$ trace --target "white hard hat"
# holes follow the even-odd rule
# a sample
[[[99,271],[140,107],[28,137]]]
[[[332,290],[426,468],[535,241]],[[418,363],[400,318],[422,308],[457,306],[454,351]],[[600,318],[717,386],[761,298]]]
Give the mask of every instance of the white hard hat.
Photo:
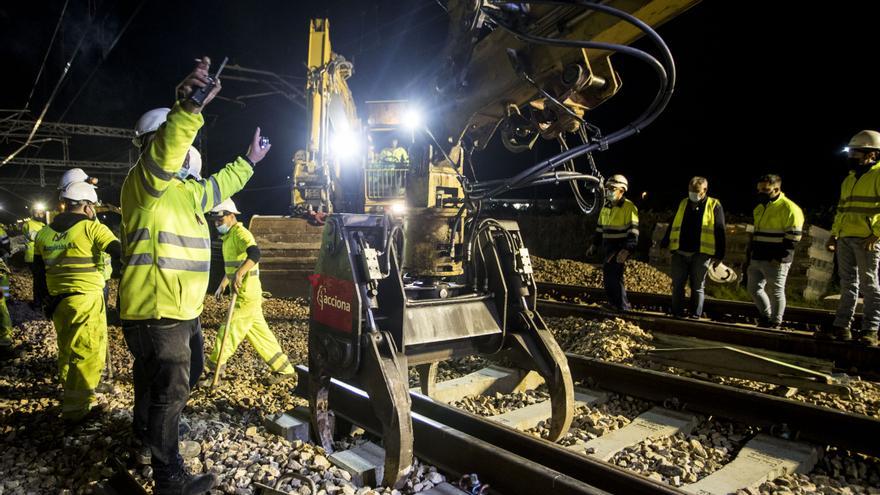
[[[162,108],[156,108],[145,113],[138,119],[134,129],[135,137],[133,141],[136,146],[140,146],[141,143],[139,138],[145,135],[156,131],[166,120],[170,109],[164,107]]]
[[[228,198],[220,203],[211,210],[210,212],[218,215],[224,213],[222,212],[227,212],[235,214],[242,214],[237,209],[235,204],[231,198]]]
[[[610,186],[622,188],[624,191],[628,191],[628,181],[626,177],[622,175],[618,174],[613,174],[606,182],[606,186]]]
[[[713,282],[720,283],[733,283],[739,278],[736,272],[722,263],[719,263],[716,268],[710,265],[708,272],[708,276]]]
[[[74,183],[81,182],[86,182],[89,178],[88,174],[87,174],[80,168],[74,168],[64,172],[59,182],[58,186],[58,190],[64,190],[69,186]]]
[[[197,180],[201,180],[202,159],[200,153],[194,146],[190,146],[187,157],[188,159],[188,174],[193,177]]]
[[[98,203],[98,198],[95,189],[95,187],[90,184],[83,182],[77,182],[69,185],[60,195],[61,198],[73,201],[88,201],[92,203]]]
[[[863,130],[853,136],[848,145],[848,149],[873,149],[880,150],[880,132],[869,130]]]

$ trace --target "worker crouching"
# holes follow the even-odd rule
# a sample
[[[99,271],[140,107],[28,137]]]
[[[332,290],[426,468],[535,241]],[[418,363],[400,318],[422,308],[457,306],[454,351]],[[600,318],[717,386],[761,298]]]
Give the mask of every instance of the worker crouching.
[[[79,423],[101,413],[102,407],[94,407],[95,391],[105,364],[107,331],[105,302],[103,297],[104,279],[100,271],[101,253],[106,252],[118,260],[121,252],[121,244],[108,228],[95,220],[97,197],[93,185],[78,182],[61,193],[61,198],[66,204],[66,211],[55,218],[50,225],[39,232],[35,240],[34,264],[37,275],[34,281],[48,317],[53,321],[57,335],[59,376],[63,386],[62,417],[67,423]]]
[[[601,245],[603,261],[603,281],[610,308],[615,311],[627,311],[632,308],[628,302],[624,280],[625,263],[634,251],[637,245],[639,232],[638,227],[639,223],[637,207],[624,196],[628,188],[628,181],[623,175],[615,174],[605,183],[605,202],[600,214],[593,244],[589,250],[593,251],[593,246]]]
[[[237,219],[236,215],[240,213],[232,200],[228,199],[213,209],[212,214],[215,225],[222,238],[222,248],[225,270],[225,274],[214,295],[219,298],[229,285],[237,295],[229,327],[221,326],[218,332],[213,350],[206,363],[207,369],[215,369],[219,365],[222,369],[244,339],[248,341],[269,367],[272,373],[268,381],[272,384],[293,376],[294,370],[264,318],[262,307],[262,288],[259,276],[260,251],[252,234]]]

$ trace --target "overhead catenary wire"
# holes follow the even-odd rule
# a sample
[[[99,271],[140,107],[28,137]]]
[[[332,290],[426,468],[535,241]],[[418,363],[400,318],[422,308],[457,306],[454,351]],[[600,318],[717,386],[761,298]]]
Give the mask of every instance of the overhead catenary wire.
[[[25,104],[24,110],[28,110],[33,96],[45,68],[46,62],[51,51],[58,33],[63,23],[63,20],[70,0],[66,0],[63,6],[54,30],[45,54],[42,61],[34,82]]]
[[[141,0],[111,43],[107,50],[103,54],[101,58],[88,76],[77,92],[69,102],[57,121],[62,122],[73,105],[82,93],[88,86],[96,73],[103,63],[108,57],[115,47],[134,19],[146,3],[147,0]]]
[[[87,30],[80,39],[75,48],[70,58],[65,65],[64,69],[35,123],[25,143],[4,159],[0,165],[1,166],[6,164],[15,158],[18,154],[29,146],[33,138],[43,121],[47,112],[55,98],[80,50],[88,32]]]

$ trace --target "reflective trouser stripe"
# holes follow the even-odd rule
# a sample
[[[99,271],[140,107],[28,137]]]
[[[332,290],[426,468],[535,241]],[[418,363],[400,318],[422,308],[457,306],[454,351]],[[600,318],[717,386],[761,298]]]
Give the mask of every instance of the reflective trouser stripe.
[[[280,351],[279,351],[269,360],[268,359],[267,364],[271,369],[275,361],[285,355]]]
[[[101,291],[70,295],[62,299],[55,310],[52,318],[57,334],[59,376],[64,388],[62,404],[62,417],[69,419],[77,419],[89,411],[94,395],[94,389],[99,384],[106,357],[106,345],[107,333],[105,303]]]
[[[75,273],[86,273],[97,272],[98,270],[96,266],[86,267],[74,267],[58,266],[54,266],[47,269],[46,274],[53,275]]]
[[[60,264],[94,264],[94,257],[75,257],[67,256],[69,257],[48,258],[44,258],[44,263],[48,266],[54,266]]]

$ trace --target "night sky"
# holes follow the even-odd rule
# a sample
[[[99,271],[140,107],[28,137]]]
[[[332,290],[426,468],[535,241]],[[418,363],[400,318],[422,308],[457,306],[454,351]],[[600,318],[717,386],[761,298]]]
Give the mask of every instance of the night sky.
[[[709,177],[711,195],[720,198],[730,212],[750,212],[755,179],[766,171],[783,175],[785,191],[811,215],[834,204],[846,169],[841,150],[851,135],[864,128],[878,129],[878,98],[877,7],[866,7],[868,2],[835,2],[826,10],[795,1],[739,2],[705,1],[658,29],[675,56],[679,78],[674,98],[666,112],[640,135],[596,156],[603,174],[626,173],[634,193],[649,192],[641,208],[668,209],[686,194],[686,182],[695,173]],[[447,30],[446,14],[434,0],[293,2],[289,1],[142,1],[71,1],[29,107],[33,116],[40,112],[79,40],[85,40],[47,115],[47,121],[130,127],[145,110],[172,104],[173,88],[191,68],[193,58],[207,53],[217,60],[229,55],[231,63],[303,78],[309,18],[329,16],[333,49],[355,63],[355,75],[349,81],[356,100],[407,98],[416,101],[430,88]],[[207,152],[207,173],[245,151],[255,126],[260,125],[274,146],[246,189],[235,197],[244,213],[280,214],[287,211],[291,154],[306,142],[304,109],[278,95],[248,100],[246,106],[217,100],[208,107],[203,147]],[[38,2],[5,2],[0,9],[1,56],[4,63],[0,109],[19,109],[25,105],[65,1],[51,0]],[[587,117],[608,133],[639,113],[653,96],[657,80],[640,62],[619,55],[613,60],[624,82],[622,92]],[[474,158],[480,177],[509,175],[558,149],[554,143],[541,143],[534,152],[512,156],[495,143]],[[72,159],[127,161],[132,145],[125,141],[75,137],[70,148]],[[52,199],[55,181],[49,187],[0,189],[0,204],[15,216],[23,216],[25,200]],[[226,81],[221,95],[230,98],[267,90],[250,84]],[[37,177],[37,170],[8,164],[0,170],[0,177]],[[51,142],[24,155],[60,158],[60,145]],[[567,186],[539,191],[542,196],[569,197]],[[101,190],[103,200],[118,203],[114,186]],[[0,143],[4,157],[15,147]]]

